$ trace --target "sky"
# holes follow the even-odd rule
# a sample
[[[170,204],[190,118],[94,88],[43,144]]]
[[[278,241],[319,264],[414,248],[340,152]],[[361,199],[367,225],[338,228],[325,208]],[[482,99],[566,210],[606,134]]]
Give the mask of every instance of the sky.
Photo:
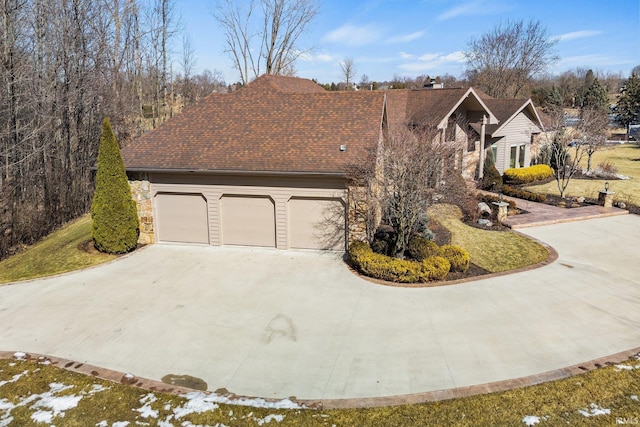
[[[545,26],[550,37],[558,40],[554,51],[561,59],[548,70],[553,75],[579,67],[604,72],[621,73],[627,78],[633,66],[640,65],[640,2],[636,0],[391,0],[342,1],[338,0],[318,1],[320,11],[298,43],[299,47],[313,50],[296,62],[297,75],[324,83],[343,81],[339,63],[346,58],[352,58],[356,71],[356,82],[365,74],[372,81],[390,80],[395,76],[415,78],[420,75],[436,76],[446,74],[460,77],[465,69],[462,53],[471,39],[478,38],[498,25],[520,20],[538,20]],[[224,35],[211,13],[214,0],[175,0],[175,12],[181,16],[183,34],[190,38],[196,57],[196,73],[205,69],[220,71],[228,84],[240,80],[230,58],[224,53]],[[177,59],[180,55],[182,36],[174,49]],[[173,69],[180,69],[176,62]]]

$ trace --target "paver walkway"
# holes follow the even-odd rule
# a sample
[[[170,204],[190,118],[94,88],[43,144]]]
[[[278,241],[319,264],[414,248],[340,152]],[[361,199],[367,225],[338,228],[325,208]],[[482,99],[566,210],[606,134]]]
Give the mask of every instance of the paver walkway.
[[[517,215],[509,216],[504,224],[515,229],[560,223],[585,220],[589,219],[629,214],[627,210],[614,207],[606,208],[597,205],[571,208],[566,208],[558,207],[547,204],[529,201],[508,196],[502,198],[507,201],[511,200],[515,202],[517,207],[528,212],[526,213]],[[495,195],[495,193],[482,192],[485,193]]]
[[[358,278],[336,255],[305,252],[172,245],[153,245],[119,261],[73,274],[0,287],[0,350],[47,354],[158,380],[168,374],[196,376],[207,383],[210,391],[222,388],[241,395],[330,401],[338,407],[344,399],[369,399],[395,403],[422,400],[425,392],[438,392],[538,375],[548,378],[545,373],[640,347],[640,216],[628,215],[526,228],[521,231],[554,247],[559,255],[557,261],[538,269],[448,286],[412,289],[382,286]]]

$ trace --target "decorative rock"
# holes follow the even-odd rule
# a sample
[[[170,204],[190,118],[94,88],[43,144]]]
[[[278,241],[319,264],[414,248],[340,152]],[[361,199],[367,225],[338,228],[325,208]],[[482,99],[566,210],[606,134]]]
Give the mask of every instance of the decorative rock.
[[[493,224],[490,220],[480,218],[482,219],[478,219],[477,223],[480,225],[483,225],[487,227],[491,227]]]
[[[492,213],[492,211],[489,205],[484,202],[481,202],[477,204],[478,213],[482,214],[485,213],[489,215],[493,214]]]
[[[584,197],[577,197],[576,200],[577,203],[584,203],[585,199]]]
[[[621,209],[626,209],[626,207],[627,207],[625,203],[621,201],[620,201],[616,203],[616,206]]]

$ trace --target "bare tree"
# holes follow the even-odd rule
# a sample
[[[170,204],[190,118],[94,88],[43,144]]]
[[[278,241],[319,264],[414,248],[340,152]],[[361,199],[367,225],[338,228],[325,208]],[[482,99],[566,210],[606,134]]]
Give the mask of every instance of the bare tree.
[[[456,148],[456,143],[451,141],[443,142],[434,126],[400,127],[391,132],[375,153],[362,156],[347,168],[347,175],[358,189],[357,193],[362,204],[359,211],[360,219],[367,224],[367,229],[370,239],[380,216],[384,222],[393,228],[396,235],[391,253],[395,257],[402,258],[411,238],[426,220],[426,210],[434,201],[434,197],[446,184],[450,178],[457,175],[449,172],[454,169]]]
[[[471,39],[464,54],[467,62],[467,76],[473,85],[477,86],[492,96],[499,98],[517,97],[525,91],[535,75],[543,72],[551,64],[559,59],[552,50],[558,41],[549,38],[546,28],[538,21],[530,21],[525,24],[522,20],[498,25],[489,32],[477,38]]]
[[[231,58],[240,75],[240,80],[244,84],[263,73],[270,74],[291,74],[295,69],[294,63],[302,55],[309,51],[300,48],[297,44],[300,38],[319,11],[315,0],[251,0],[240,2],[229,0],[219,0],[213,9],[213,16],[225,31],[225,51]]]
[[[352,89],[353,80],[356,74],[356,71],[353,59],[350,57],[348,57],[339,63],[340,67],[342,73],[341,76],[344,80],[346,84],[346,90]]]
[[[587,173],[591,170],[592,155],[606,146],[607,133],[607,129],[609,122],[609,118],[605,110],[598,108],[585,107],[581,112],[578,129],[582,136],[580,143],[584,145],[584,149],[587,157]]]
[[[195,51],[192,44],[191,38],[188,36],[183,36],[182,47],[182,54],[180,60],[180,64],[182,71],[181,81],[182,95],[186,106],[195,100],[195,92],[192,81],[194,69],[196,64],[196,60]]]

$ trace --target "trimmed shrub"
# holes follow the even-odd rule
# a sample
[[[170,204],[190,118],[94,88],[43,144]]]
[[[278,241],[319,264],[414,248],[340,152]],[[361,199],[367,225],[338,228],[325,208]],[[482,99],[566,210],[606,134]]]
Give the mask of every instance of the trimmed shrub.
[[[408,256],[413,259],[417,261],[421,261],[427,258],[434,256],[442,256],[442,251],[436,242],[427,239],[423,237],[417,236],[412,238],[407,248]]]
[[[119,147],[109,121],[106,117],[103,124],[98,157],[98,165],[96,179],[96,187],[91,208],[93,239],[95,248],[103,253],[117,254],[129,252],[136,248],[139,234],[139,225],[135,201],[132,199],[131,192]]]
[[[546,201],[546,195],[532,192],[527,190],[517,188],[507,185],[503,186],[503,192],[505,195],[514,197],[535,202],[542,202]]]
[[[547,179],[553,177],[553,171],[549,165],[543,164],[536,165],[525,168],[515,168],[504,170],[503,179],[505,184],[524,184]]]
[[[451,267],[451,265],[449,261],[443,257],[439,256],[433,256],[428,258],[427,258],[422,261],[423,275],[423,281],[432,281],[444,280],[449,272]]]
[[[366,242],[357,241],[350,244],[348,254],[351,265],[367,276],[379,279],[403,283],[412,283],[419,282],[421,278],[421,265],[417,262],[392,258],[385,255],[374,253]]]
[[[361,273],[371,277],[383,280],[401,283],[407,283],[426,282],[430,280],[443,280],[449,272],[450,264],[445,258],[437,256],[428,257],[421,262],[408,260],[403,260],[390,257],[380,254],[374,253],[366,242],[356,241],[349,246],[348,255],[349,263]]]
[[[495,191],[500,192],[502,188],[503,182],[502,176],[500,174],[495,165],[495,161],[490,150],[484,162],[484,173],[482,179],[482,189],[484,190]]]
[[[470,256],[468,252],[462,248],[458,246],[454,245],[443,245],[441,248],[443,253],[443,257],[450,263],[450,271],[455,272],[466,272],[470,265]]]

